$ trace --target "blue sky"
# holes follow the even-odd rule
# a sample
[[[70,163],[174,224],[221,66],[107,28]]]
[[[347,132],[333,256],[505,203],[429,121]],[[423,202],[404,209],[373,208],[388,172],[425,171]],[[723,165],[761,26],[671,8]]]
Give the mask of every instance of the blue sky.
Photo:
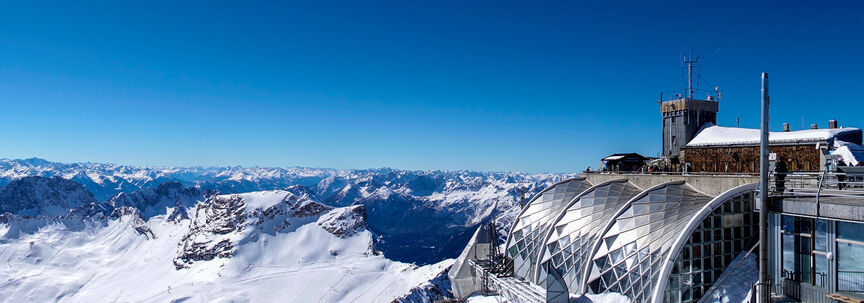
[[[131,4],[17,1],[0,3],[0,158],[40,157],[63,162],[95,161],[137,165],[191,165],[298,166],[342,168],[461,169],[492,171],[563,172],[597,166],[598,159],[613,152],[636,152],[656,156],[660,143],[659,92],[683,88],[684,80],[679,55],[691,49],[699,55],[703,87],[720,86],[724,93],[718,120],[721,125],[734,126],[738,116],[742,127],[758,127],[760,72],[768,72],[772,82],[772,128],[789,121],[794,129],[817,122],[823,128],[832,117],[847,126],[864,127],[861,86],[864,81],[864,4],[860,1],[796,2],[687,2],[657,4],[644,1],[587,2],[491,1],[346,1],[262,2],[244,1],[160,2]]]

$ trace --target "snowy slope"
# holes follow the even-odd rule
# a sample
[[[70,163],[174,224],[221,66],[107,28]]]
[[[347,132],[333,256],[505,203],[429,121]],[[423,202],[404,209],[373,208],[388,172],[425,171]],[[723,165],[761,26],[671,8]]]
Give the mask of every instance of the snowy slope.
[[[288,191],[271,191],[236,195],[217,196],[196,205],[192,217],[174,222],[166,219],[167,215],[157,215],[144,222],[135,208],[123,207],[116,208],[117,218],[26,218],[15,216],[13,221],[39,226],[11,234],[14,224],[0,222],[0,259],[5,265],[0,268],[0,302],[45,302],[54,301],[83,302],[125,301],[266,302],[387,302],[406,294],[413,288],[436,277],[453,262],[449,260],[421,267],[389,260],[373,249],[373,233],[366,229],[362,206],[332,209],[315,207],[316,201]],[[187,241],[202,243],[224,240],[233,241],[230,253],[175,266],[176,258],[187,252]],[[230,222],[213,220],[217,208],[232,214]],[[278,222],[290,222],[294,228],[272,229]]]

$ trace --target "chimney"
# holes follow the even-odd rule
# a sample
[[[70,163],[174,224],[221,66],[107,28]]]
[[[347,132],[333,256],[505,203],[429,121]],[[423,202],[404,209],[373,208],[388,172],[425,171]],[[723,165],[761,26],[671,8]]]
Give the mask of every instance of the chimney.
[[[818,129],[818,124],[811,124],[811,129]]]
[[[833,129],[838,128],[837,120],[833,119],[831,120],[829,120],[828,124],[830,129]]]
[[[790,132],[790,127],[789,123],[783,123],[783,131],[786,132]]]

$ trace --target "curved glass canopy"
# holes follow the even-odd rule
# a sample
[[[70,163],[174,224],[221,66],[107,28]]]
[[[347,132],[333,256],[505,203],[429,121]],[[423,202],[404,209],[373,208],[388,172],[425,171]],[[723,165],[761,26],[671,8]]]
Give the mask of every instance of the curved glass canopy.
[[[591,260],[594,245],[601,235],[602,228],[607,225],[627,202],[642,191],[626,180],[622,179],[599,184],[593,187],[569,203],[553,222],[548,233],[544,238],[540,253],[539,264],[544,264],[551,261],[553,267],[563,274],[564,280],[571,291],[578,290],[578,284],[582,279],[581,274],[586,263]],[[537,283],[543,285],[547,274],[545,270],[540,270],[545,266],[538,266],[535,273]]]
[[[587,189],[591,187],[590,183],[583,178],[574,178],[557,183],[544,190],[532,199],[519,215],[510,231],[506,245],[506,255],[514,261],[514,274],[520,277],[529,278],[528,274],[533,273],[536,266],[536,260],[542,239],[555,216],[574,198]]]
[[[670,251],[674,240],[680,234],[691,218],[712,198],[697,191],[682,181],[662,184],[642,193],[611,222],[602,237],[596,244],[594,257],[585,274],[588,278],[585,283],[593,293],[616,292],[627,296],[634,302],[644,302],[649,301],[664,259]]]
[[[659,284],[654,291],[653,301],[658,302],[684,303],[697,302],[704,296],[711,295],[707,292],[740,253],[749,249],[758,241],[758,213],[753,209],[755,184],[750,184],[733,189],[716,198],[705,208],[695,215],[691,224],[681,231],[671,255],[660,274]]]
[[[635,302],[697,302],[740,252],[752,246],[757,235],[758,214],[753,210],[755,184],[748,184],[731,189],[716,197],[711,197],[696,190],[682,181],[664,183],[642,191],[626,180],[612,180],[592,187],[583,179],[569,179],[549,187],[532,199],[519,215],[510,232],[506,245],[506,253],[514,262],[514,274],[540,285],[547,284],[547,269],[561,275],[568,292],[577,294],[614,292],[623,294]]]

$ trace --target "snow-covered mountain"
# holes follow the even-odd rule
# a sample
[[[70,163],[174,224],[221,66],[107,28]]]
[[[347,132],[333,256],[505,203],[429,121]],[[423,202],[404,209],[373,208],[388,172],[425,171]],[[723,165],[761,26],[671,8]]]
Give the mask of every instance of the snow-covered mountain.
[[[111,217],[45,216],[35,218],[5,213],[0,221],[0,259],[5,263],[0,269],[0,302],[36,302],[63,301],[76,302],[133,301],[162,302],[219,302],[224,301],[277,302],[387,302],[409,294],[414,294],[446,269],[452,263],[452,259],[421,267],[389,260],[374,248],[374,234],[367,229],[365,209],[362,205],[332,208],[313,200],[311,196],[296,188],[292,189],[212,196],[194,205],[187,219],[167,220],[170,214],[160,214],[144,220],[137,208],[126,206],[115,207]]]
[[[33,217],[41,215],[46,216],[59,216],[68,214],[70,209],[97,202],[93,195],[78,183],[59,177],[44,178],[40,177],[23,177],[10,182],[0,190],[0,213],[6,212]]]
[[[93,193],[99,201],[104,201],[121,192],[129,193],[139,189],[153,188],[167,181],[176,181],[186,186],[199,185],[203,188],[214,189],[224,193],[236,193],[279,188],[297,184],[314,186],[321,180],[335,173],[335,170],[301,168],[217,167],[206,168],[200,167],[143,167],[98,163],[59,163],[37,158],[28,159],[0,159],[0,187],[14,180],[29,176],[53,177],[57,176],[80,183]]]
[[[193,206],[199,201],[204,199],[206,192],[196,187],[185,187],[181,183],[174,181],[167,181],[153,188],[145,188],[129,193],[121,192],[107,200],[106,203],[113,207],[120,207],[125,206],[137,208],[141,211],[144,218],[149,218],[156,215],[162,214],[166,214],[168,209],[176,208],[181,211]]]
[[[58,163],[35,158],[22,160],[0,159],[0,187],[29,176],[60,177],[79,183],[92,192],[94,197],[105,203],[92,204],[80,213],[102,212],[108,214],[113,207],[128,206],[139,208],[144,219],[170,211],[182,217],[186,209],[209,194],[219,193],[224,194],[291,188],[304,193],[321,204],[336,207],[361,204],[365,206],[369,230],[376,234],[377,247],[391,259],[410,263],[429,264],[458,255],[476,225],[495,217],[502,222],[499,226],[507,227],[517,213],[521,187],[526,189],[526,198],[569,175],[457,171],[411,171],[387,169],[344,170],[305,168],[217,167],[141,167],[95,163]]]

